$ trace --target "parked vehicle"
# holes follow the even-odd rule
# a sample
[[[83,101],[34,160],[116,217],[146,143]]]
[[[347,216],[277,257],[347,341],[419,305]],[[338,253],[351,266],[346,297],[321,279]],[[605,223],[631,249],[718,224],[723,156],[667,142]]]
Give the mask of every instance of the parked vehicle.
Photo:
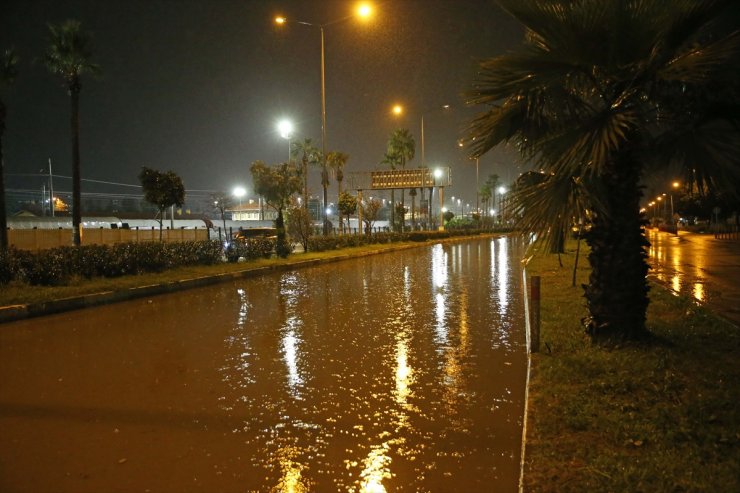
[[[233,240],[243,242],[249,239],[260,239],[277,240],[277,232],[276,228],[268,227],[256,227],[254,228],[241,228],[237,231],[233,233]]]

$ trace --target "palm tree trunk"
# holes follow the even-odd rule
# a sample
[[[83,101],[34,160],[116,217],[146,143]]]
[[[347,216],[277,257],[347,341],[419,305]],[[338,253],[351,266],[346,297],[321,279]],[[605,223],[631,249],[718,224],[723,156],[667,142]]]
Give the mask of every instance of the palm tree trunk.
[[[307,173],[308,169],[307,160],[304,155],[304,157],[302,160],[303,185],[303,208],[308,209],[308,182]]]
[[[391,230],[394,231],[396,230],[395,215],[395,190],[391,188]]]
[[[2,101],[0,101],[0,253],[5,252],[8,247],[7,220],[6,209],[6,203],[4,177],[4,166],[2,142],[2,138],[4,134],[5,127],[6,107]]]
[[[323,221],[323,233],[325,236],[329,234],[330,230],[327,213],[328,201],[328,171],[325,165],[322,169],[322,177],[323,199],[323,209],[322,213]]]
[[[402,189],[401,205],[402,207],[402,215],[400,223],[401,232],[404,232],[405,226],[405,189]]]
[[[411,210],[412,218],[411,216],[412,221],[412,225],[413,229],[416,229],[415,207],[415,198],[416,194],[414,188],[413,193],[411,196],[412,204]]]
[[[593,342],[602,345],[611,345],[642,339],[648,334],[645,324],[649,289],[646,278],[648,270],[647,257],[648,242],[644,235],[644,220],[639,211],[641,165],[628,153],[614,159],[604,176],[604,211],[594,214],[591,231],[586,235],[586,240],[591,248],[588,258],[592,269],[588,286],[584,286],[589,316],[583,322]]]
[[[338,189],[338,193],[337,198],[338,196],[338,205],[342,193],[341,186],[342,183],[340,179],[337,179]],[[343,235],[344,231],[344,222],[343,222],[341,214],[339,216],[339,221],[340,231]],[[349,223],[349,214],[347,217],[348,225]]]
[[[79,136],[79,95],[81,87],[79,80],[75,78],[69,85],[69,90],[71,102],[71,117],[70,121],[71,129],[73,176],[73,195],[72,199],[73,215],[72,219],[74,244],[76,246],[81,245],[81,170],[80,159]]]

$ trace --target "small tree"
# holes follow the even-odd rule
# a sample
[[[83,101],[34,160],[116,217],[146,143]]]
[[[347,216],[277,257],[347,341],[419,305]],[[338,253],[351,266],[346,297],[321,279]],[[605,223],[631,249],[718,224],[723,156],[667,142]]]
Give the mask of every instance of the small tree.
[[[225,214],[226,210],[233,206],[233,201],[230,195],[222,191],[218,193],[210,195],[213,203],[214,208],[218,210],[222,221],[224,234],[225,236],[227,229],[226,230]]]
[[[158,220],[160,227],[160,241],[162,241],[162,231],[164,211],[169,207],[174,206],[182,207],[185,197],[185,191],[184,186],[180,177],[172,171],[162,172],[146,167],[142,167],[139,177],[144,193],[145,200],[157,207],[158,213]]]
[[[382,207],[382,202],[376,198],[372,198],[367,201],[363,201],[361,205],[362,211],[362,217],[365,228],[365,234],[370,236],[375,221],[378,219],[379,213]]]
[[[308,252],[308,242],[313,233],[312,219],[307,209],[296,204],[293,204],[288,211],[288,217],[287,224],[289,236],[298,240],[301,244],[303,246],[304,252]]]
[[[338,203],[338,209],[340,213],[340,225],[342,222],[342,217],[345,217],[347,222],[347,228],[350,229],[350,216],[356,213],[357,209],[357,198],[348,192],[345,191],[340,193]]]
[[[269,166],[259,160],[252,163],[250,168],[256,192],[265,198],[266,204],[276,210],[278,214],[275,224],[277,231],[277,238],[276,253],[281,257],[285,258],[290,252],[290,246],[287,241],[285,229],[283,212],[289,206],[292,195],[300,191],[302,183],[300,170],[292,163],[284,163],[274,166]]]

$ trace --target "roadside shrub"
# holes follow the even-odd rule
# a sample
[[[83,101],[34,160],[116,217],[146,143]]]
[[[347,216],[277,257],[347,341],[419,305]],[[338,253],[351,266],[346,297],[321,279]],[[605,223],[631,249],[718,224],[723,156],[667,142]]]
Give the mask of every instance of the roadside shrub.
[[[332,236],[311,236],[308,241],[309,251],[319,252],[337,249],[340,241],[338,237]]]
[[[162,272],[171,266],[171,252],[166,247],[167,244],[161,243],[148,242],[146,243],[138,243],[136,248],[135,257],[136,265],[140,268],[139,272]]]
[[[0,252],[0,286],[22,278],[22,269],[20,259],[21,252],[11,247],[6,252]]]
[[[340,248],[351,247],[355,247],[367,244],[367,242],[363,235],[345,235],[338,237],[339,240],[338,245]]]
[[[269,258],[276,247],[276,241],[265,238],[252,238],[233,242],[229,246],[226,252],[227,261],[235,262],[240,258],[247,260],[255,260],[259,258]]]
[[[25,273],[25,277],[28,282],[33,285],[56,286],[66,284],[70,276],[70,264],[64,251],[64,248],[55,248],[44,251],[44,255],[37,255],[31,258],[26,266]]]
[[[208,241],[196,241],[173,243],[165,244],[165,248],[169,251],[169,257],[170,261],[174,266],[197,265],[212,265],[221,261],[222,252],[220,242],[216,240]]]

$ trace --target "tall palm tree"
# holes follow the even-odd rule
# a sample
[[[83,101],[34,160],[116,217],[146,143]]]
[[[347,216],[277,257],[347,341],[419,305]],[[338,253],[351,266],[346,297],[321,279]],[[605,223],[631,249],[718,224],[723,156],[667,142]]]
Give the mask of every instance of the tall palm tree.
[[[484,183],[481,187],[479,191],[479,197],[483,204],[483,213],[484,217],[489,215],[490,207],[490,202],[492,194],[491,188],[488,184]]]
[[[659,167],[682,166],[697,180],[712,187],[728,187],[737,191],[740,184],[740,112],[736,71],[740,47],[736,5],[732,0],[690,0],[625,2],[621,0],[584,0],[577,2],[545,2],[538,0],[499,0],[502,7],[526,26],[526,37],[520,51],[483,61],[468,102],[488,107],[471,122],[469,138],[475,157],[502,143],[511,142],[549,178],[518,193],[517,203],[525,224],[547,236],[571,218],[574,192],[591,212],[592,228],[586,239],[591,248],[589,259],[592,270],[585,294],[589,316],[582,322],[594,343],[614,344],[647,336],[645,321],[648,300],[646,239],[644,235],[644,217],[640,214],[641,178],[645,172]],[[734,23],[724,20],[734,13]]]
[[[392,156],[395,160],[397,168],[405,169],[406,164],[414,158],[415,152],[415,141],[408,129],[396,129],[390,136],[387,145],[387,152],[386,156]],[[405,198],[404,189],[402,189],[402,194],[401,205],[405,206]],[[403,232],[405,220],[401,220],[401,229]]]
[[[71,132],[73,179],[73,213],[74,245],[80,245],[81,206],[81,176],[79,138],[79,96],[81,89],[81,74],[88,73],[96,74],[100,72],[99,66],[91,62],[92,53],[90,36],[82,31],[80,22],[75,20],[69,20],[57,25],[49,24],[49,46],[44,56],[44,60],[50,71],[61,76],[66,84],[70,96],[71,106]]]
[[[396,153],[389,151],[385,153],[383,158],[380,164],[387,167],[392,170],[394,170],[400,166],[400,156]],[[391,226],[394,231],[396,227],[395,218],[395,210],[396,206],[395,201],[395,189],[391,189]]]
[[[0,59],[0,252],[6,251],[8,246],[7,223],[7,219],[4,178],[4,162],[3,155],[2,138],[4,134],[7,109],[2,97],[2,92],[5,88],[13,83],[17,75],[17,70],[18,58],[13,49],[9,49],[5,51]]]
[[[349,155],[340,151],[332,151],[327,154],[326,161],[327,167],[334,173],[338,186],[338,201],[342,193],[343,169],[349,159]],[[344,226],[341,220],[339,222],[341,230],[344,231]]]
[[[301,166],[300,171],[302,176],[303,186],[303,208],[307,210],[308,204],[308,167],[318,165],[320,161],[320,151],[313,144],[311,139],[307,138],[302,141],[295,141],[291,142],[291,156],[295,159],[300,158]]]

